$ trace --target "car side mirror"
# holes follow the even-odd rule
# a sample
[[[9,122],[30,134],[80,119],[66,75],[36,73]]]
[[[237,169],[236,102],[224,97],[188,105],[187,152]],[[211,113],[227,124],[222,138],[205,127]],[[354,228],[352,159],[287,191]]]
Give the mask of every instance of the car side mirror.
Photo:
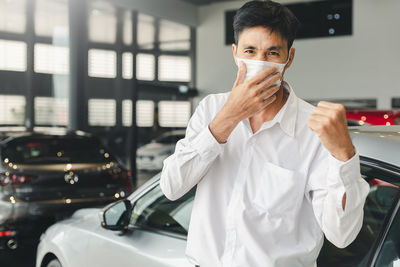
[[[125,199],[112,203],[104,208],[100,213],[100,217],[101,225],[103,228],[115,231],[124,231],[128,229],[128,227],[133,207],[130,201]]]

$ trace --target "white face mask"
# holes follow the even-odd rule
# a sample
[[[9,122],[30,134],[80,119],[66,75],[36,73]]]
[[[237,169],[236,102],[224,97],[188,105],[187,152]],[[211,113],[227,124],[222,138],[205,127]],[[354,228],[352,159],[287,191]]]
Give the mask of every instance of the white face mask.
[[[289,53],[288,60],[284,63],[278,63],[266,61],[256,60],[252,60],[240,58],[237,58],[237,62],[236,63],[239,68],[240,61],[241,62],[242,61],[245,63],[246,67],[246,74],[245,81],[246,81],[254,76],[259,72],[263,70],[267,69],[273,66],[277,66],[277,72],[282,73],[287,63],[288,63],[290,54]],[[275,84],[280,86],[281,82],[281,80],[279,80],[274,83],[275,86]],[[267,78],[270,76],[266,77]]]

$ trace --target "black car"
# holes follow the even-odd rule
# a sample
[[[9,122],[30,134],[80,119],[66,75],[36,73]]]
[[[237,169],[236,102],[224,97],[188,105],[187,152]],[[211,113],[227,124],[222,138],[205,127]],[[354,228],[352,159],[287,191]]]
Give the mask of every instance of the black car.
[[[0,249],[15,249],[37,243],[41,232],[54,222],[69,216],[77,209],[102,205],[125,197],[132,193],[133,187],[130,172],[115,158],[109,152],[98,139],[90,135],[73,133],[58,135],[23,132],[16,134],[6,134],[0,142]]]

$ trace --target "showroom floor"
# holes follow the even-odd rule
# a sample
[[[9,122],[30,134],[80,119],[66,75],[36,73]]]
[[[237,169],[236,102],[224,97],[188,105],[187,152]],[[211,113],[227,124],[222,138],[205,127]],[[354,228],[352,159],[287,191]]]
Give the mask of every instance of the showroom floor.
[[[35,247],[21,251],[15,252],[10,253],[9,251],[0,251],[0,267],[35,267],[35,263],[36,249]],[[138,173],[138,177],[137,186],[139,187],[159,172],[142,172]]]

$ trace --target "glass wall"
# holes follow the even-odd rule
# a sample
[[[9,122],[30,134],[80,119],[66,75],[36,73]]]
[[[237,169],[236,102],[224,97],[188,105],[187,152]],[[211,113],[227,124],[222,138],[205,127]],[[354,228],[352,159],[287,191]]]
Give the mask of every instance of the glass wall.
[[[82,120],[82,130],[95,133],[112,141],[122,137],[120,144],[126,151],[126,137],[133,124],[132,115],[136,114],[136,121],[139,143],[145,143],[171,128],[185,128],[191,115],[191,99],[195,82],[193,78],[194,50],[193,39],[194,29],[188,26],[162,19],[117,5],[113,1],[99,0],[74,1],[82,6],[84,18],[80,18],[84,29],[79,54],[84,56],[78,59],[85,72],[79,74],[80,83],[79,94],[84,106],[83,112],[78,119]],[[65,127],[69,126],[71,101],[77,101],[70,98],[70,59],[77,55],[70,55],[70,33],[69,8],[71,4],[69,0],[0,0],[0,126],[55,127]]]

